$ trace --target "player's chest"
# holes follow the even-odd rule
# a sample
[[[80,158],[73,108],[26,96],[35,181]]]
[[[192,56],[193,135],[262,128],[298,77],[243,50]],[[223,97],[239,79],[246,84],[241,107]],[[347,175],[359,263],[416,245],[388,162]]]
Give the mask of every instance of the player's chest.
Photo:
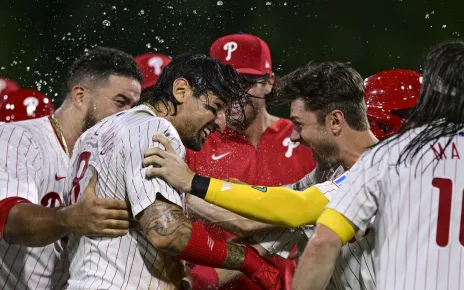
[[[66,158],[52,158],[45,161],[40,172],[41,176],[39,188],[39,203],[43,206],[52,208],[57,207],[64,206],[63,196],[68,181],[66,177],[68,168],[69,160]]]

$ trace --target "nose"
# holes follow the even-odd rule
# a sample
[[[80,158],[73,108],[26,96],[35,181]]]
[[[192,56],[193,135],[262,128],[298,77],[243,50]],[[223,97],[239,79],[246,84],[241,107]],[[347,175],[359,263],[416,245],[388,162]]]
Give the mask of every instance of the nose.
[[[219,111],[215,118],[214,122],[217,126],[219,131],[222,132],[223,132],[226,127],[226,119],[225,112],[223,111]]]
[[[293,130],[291,136],[290,135],[290,140],[293,142],[299,142],[301,137],[301,135],[295,130]]]

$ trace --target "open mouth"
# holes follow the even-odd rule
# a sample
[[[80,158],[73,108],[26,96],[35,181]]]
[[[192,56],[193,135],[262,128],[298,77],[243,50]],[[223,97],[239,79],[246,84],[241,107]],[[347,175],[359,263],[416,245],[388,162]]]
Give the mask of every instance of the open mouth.
[[[212,134],[212,133],[216,130],[210,127],[205,127],[202,131],[203,138],[204,138],[203,142],[205,141],[208,136]]]

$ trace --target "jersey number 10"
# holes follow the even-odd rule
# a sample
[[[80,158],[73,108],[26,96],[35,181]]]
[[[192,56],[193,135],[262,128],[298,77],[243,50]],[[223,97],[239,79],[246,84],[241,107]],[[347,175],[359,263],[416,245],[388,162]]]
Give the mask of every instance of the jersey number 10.
[[[432,185],[439,189],[439,202],[438,209],[437,232],[436,241],[439,247],[443,247],[447,246],[449,241],[450,232],[451,216],[452,203],[453,187],[453,183],[451,179],[445,178],[441,178],[437,177],[432,180]],[[464,196],[462,200],[460,223],[459,240],[461,245],[464,246],[464,230],[463,226],[464,222]]]

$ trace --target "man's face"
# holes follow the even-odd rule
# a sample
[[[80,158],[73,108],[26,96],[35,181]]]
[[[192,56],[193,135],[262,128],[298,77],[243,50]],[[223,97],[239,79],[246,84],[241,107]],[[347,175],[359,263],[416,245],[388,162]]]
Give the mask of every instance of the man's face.
[[[290,139],[294,142],[299,142],[303,145],[312,147],[313,151],[317,154],[318,161],[323,161],[330,164],[334,164],[338,163],[340,152],[339,148],[330,129],[327,119],[322,124],[318,122],[317,115],[313,112],[306,109],[304,101],[301,99],[296,99],[291,104],[291,109],[290,118],[294,124],[294,128]]]
[[[262,80],[258,79],[250,83],[250,87],[247,91],[248,94],[251,95],[249,102],[244,105],[242,110],[236,105],[232,104],[229,116],[228,125],[231,129],[240,130],[246,129],[256,118],[257,114],[261,108],[265,108],[266,104],[266,95],[270,93],[272,89],[274,81],[274,75],[271,75],[271,77]]]
[[[183,142],[186,147],[195,151],[200,151],[208,136],[217,130],[224,130],[226,125],[226,120],[225,116],[227,108],[227,104],[219,97],[212,93],[208,93],[197,98],[191,96],[186,102],[182,104],[182,122],[176,126]]]
[[[102,83],[97,85],[89,91],[90,95],[89,105],[84,121],[84,131],[91,127],[101,120],[111,115],[131,108],[140,99],[141,87],[140,82],[134,79],[120,76],[110,75],[106,81],[102,81]]]

